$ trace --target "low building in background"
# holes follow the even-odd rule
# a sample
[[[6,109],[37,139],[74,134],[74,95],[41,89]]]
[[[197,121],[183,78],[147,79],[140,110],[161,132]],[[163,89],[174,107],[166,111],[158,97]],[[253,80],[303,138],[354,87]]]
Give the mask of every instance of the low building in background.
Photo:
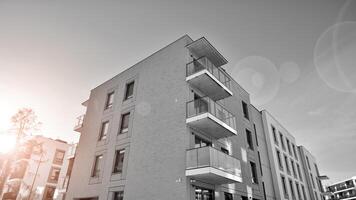
[[[344,181],[338,182],[331,185],[327,187],[328,192],[332,193],[331,194],[330,200],[356,200],[356,176],[353,177]]]
[[[56,191],[60,176],[62,170],[67,169],[65,156],[70,145],[63,141],[59,140],[55,140],[41,136],[32,136],[25,139],[17,148],[13,156],[13,160],[11,164],[10,171],[7,177],[1,197],[3,199],[15,199],[19,200],[21,199],[42,200],[53,199]]]

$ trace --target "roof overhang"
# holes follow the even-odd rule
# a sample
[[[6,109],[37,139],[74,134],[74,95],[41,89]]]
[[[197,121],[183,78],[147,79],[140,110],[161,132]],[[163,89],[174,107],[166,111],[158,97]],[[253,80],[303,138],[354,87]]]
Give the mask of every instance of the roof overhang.
[[[194,41],[186,46],[188,49],[198,57],[206,57],[217,67],[219,67],[228,63],[228,62],[210,43],[205,37],[203,37],[199,39]]]

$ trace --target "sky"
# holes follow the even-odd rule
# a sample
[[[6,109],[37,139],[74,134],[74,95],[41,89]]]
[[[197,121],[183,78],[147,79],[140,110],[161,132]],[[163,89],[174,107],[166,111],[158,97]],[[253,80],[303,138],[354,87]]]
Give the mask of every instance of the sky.
[[[338,181],[356,175],[356,114],[355,110],[356,96],[356,26],[356,2],[341,0],[244,0],[230,1],[226,0],[178,1],[161,0],[149,1],[81,1],[0,1],[0,134],[6,134],[11,127],[10,118],[19,109],[25,107],[33,108],[43,124],[40,132],[36,133],[73,142],[78,141],[79,133],[72,131],[77,118],[86,111],[80,104],[89,98],[90,90],[187,33],[193,40],[205,36],[230,62],[224,67],[251,95],[251,101],[259,109],[266,109],[286,127],[296,138],[298,144],[302,144],[314,154],[320,166],[319,170],[330,177],[330,182]]]

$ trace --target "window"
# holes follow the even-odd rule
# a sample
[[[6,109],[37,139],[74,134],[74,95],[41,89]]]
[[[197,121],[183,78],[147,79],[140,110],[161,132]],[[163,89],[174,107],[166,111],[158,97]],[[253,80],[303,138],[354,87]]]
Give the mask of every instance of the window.
[[[291,165],[294,177],[296,177],[297,179],[297,174],[295,168],[293,160],[291,160]]]
[[[318,197],[317,192],[314,191],[315,199],[318,200],[319,198]]]
[[[195,148],[199,148],[207,146],[212,146],[211,142],[208,141],[196,135],[195,136]]]
[[[311,169],[308,157],[306,155],[306,159],[309,170],[311,170]]]
[[[124,192],[122,191],[116,191],[118,192],[114,192],[113,199],[114,200],[123,200],[124,198]]]
[[[312,182],[313,189],[315,189],[315,185],[314,181],[313,176],[310,172],[311,183]]]
[[[302,197],[300,191],[299,184],[296,182],[295,181],[297,194],[299,200],[302,200]]]
[[[302,174],[301,173],[299,164],[297,162],[297,169],[299,177],[300,180],[303,181]]]
[[[65,153],[66,152],[62,150],[58,150],[58,148],[55,153],[53,163],[58,164],[62,164],[64,159]]]
[[[246,119],[249,119],[249,115],[248,106],[243,100],[242,102],[243,114]]]
[[[133,97],[134,83],[135,82],[131,82],[126,85],[125,97],[124,101],[125,100],[129,99]]]
[[[124,158],[125,150],[117,150],[115,156],[115,160],[114,164],[113,173],[122,173]]]
[[[254,150],[253,143],[252,135],[251,131],[250,131],[246,129],[245,131],[246,131],[247,144],[249,149]]]
[[[225,198],[223,199],[228,200],[233,200],[233,195],[230,193],[225,192],[224,195]]]
[[[107,94],[105,105],[105,109],[108,109],[112,107],[113,106],[114,98],[114,92],[111,92]]]
[[[301,185],[303,196],[304,200],[307,200],[306,193],[303,185]]]
[[[263,175],[262,165],[261,160],[260,153],[258,150],[258,155],[259,163],[261,175],[262,177]]]
[[[286,183],[285,177],[281,175],[281,181],[283,186],[283,190],[285,198],[288,198],[288,193]]]
[[[272,131],[275,144],[279,145],[278,144],[278,139],[276,134],[276,130],[274,126],[271,126]]]
[[[129,123],[130,113],[126,113],[121,116],[121,121],[119,134],[123,134],[128,132]]]
[[[195,199],[198,200],[213,200],[214,198],[214,191],[212,190],[202,188],[198,187],[195,187]]]
[[[100,131],[99,141],[106,139],[108,131],[109,125],[109,121],[106,121],[102,123]]]
[[[292,198],[295,199],[295,194],[293,186],[293,181],[289,179],[289,183],[291,192]]]
[[[58,168],[52,167],[48,178],[48,182],[50,182],[54,183],[58,182],[60,172],[60,168]]]
[[[256,144],[258,147],[259,143],[258,145],[258,140],[257,133],[256,126],[254,123],[253,125],[255,136]]]
[[[283,137],[282,133],[279,132],[280,140],[281,144],[283,149],[285,150],[284,140]]]
[[[290,145],[290,141],[287,139],[286,138],[287,144],[287,146],[289,154],[292,155],[292,153]]]
[[[95,157],[94,164],[94,165],[92,173],[92,177],[99,177],[100,175],[100,170],[103,157],[103,155],[98,155]]]
[[[45,200],[51,200],[53,199],[56,188],[52,186],[48,186],[48,184],[45,188],[44,197]]]
[[[221,146],[221,151],[226,154],[229,155],[229,152],[226,148],[222,147]]]
[[[285,155],[284,154],[285,163],[288,175],[289,174],[291,173],[290,170],[289,166],[288,157]]]
[[[279,165],[280,169],[283,170],[283,166],[281,156],[280,150],[279,152],[276,148],[276,152]]]
[[[297,157],[296,149],[294,144],[292,144],[292,145],[294,156],[296,159],[297,161],[298,159],[298,155]]]
[[[257,184],[258,184],[258,179],[256,165],[254,162],[250,162],[251,171],[252,183]]]

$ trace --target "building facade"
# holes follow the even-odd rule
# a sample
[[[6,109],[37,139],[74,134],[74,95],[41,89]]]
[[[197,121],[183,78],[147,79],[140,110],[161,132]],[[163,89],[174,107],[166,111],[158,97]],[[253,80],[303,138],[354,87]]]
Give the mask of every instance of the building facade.
[[[64,157],[69,145],[63,141],[50,139],[42,136],[34,136],[24,140],[17,149],[13,163],[11,165],[10,173],[6,180],[3,192],[1,196],[2,199],[15,199],[19,200],[24,199],[53,199],[58,181],[60,172],[63,166],[64,161]]]
[[[86,113],[75,128],[81,135],[73,168],[66,199],[97,199],[134,200],[138,199],[153,200],[167,199],[178,200],[188,200],[275,199],[283,196],[280,190],[275,190],[275,186],[280,180],[273,180],[276,176],[276,157],[271,163],[270,140],[269,135],[265,133],[266,116],[251,105],[249,94],[221,67],[228,62],[204,37],[194,41],[185,35],[142,61],[95,88],[91,91],[89,99],[83,104],[86,108]],[[288,133],[292,147],[296,148],[295,139]],[[285,153],[293,162],[297,162],[293,154]],[[293,185],[297,178],[292,173]]]
[[[353,177],[344,181],[338,182],[331,185],[327,187],[327,191],[331,193],[330,199],[333,200],[356,200],[356,176]]]

